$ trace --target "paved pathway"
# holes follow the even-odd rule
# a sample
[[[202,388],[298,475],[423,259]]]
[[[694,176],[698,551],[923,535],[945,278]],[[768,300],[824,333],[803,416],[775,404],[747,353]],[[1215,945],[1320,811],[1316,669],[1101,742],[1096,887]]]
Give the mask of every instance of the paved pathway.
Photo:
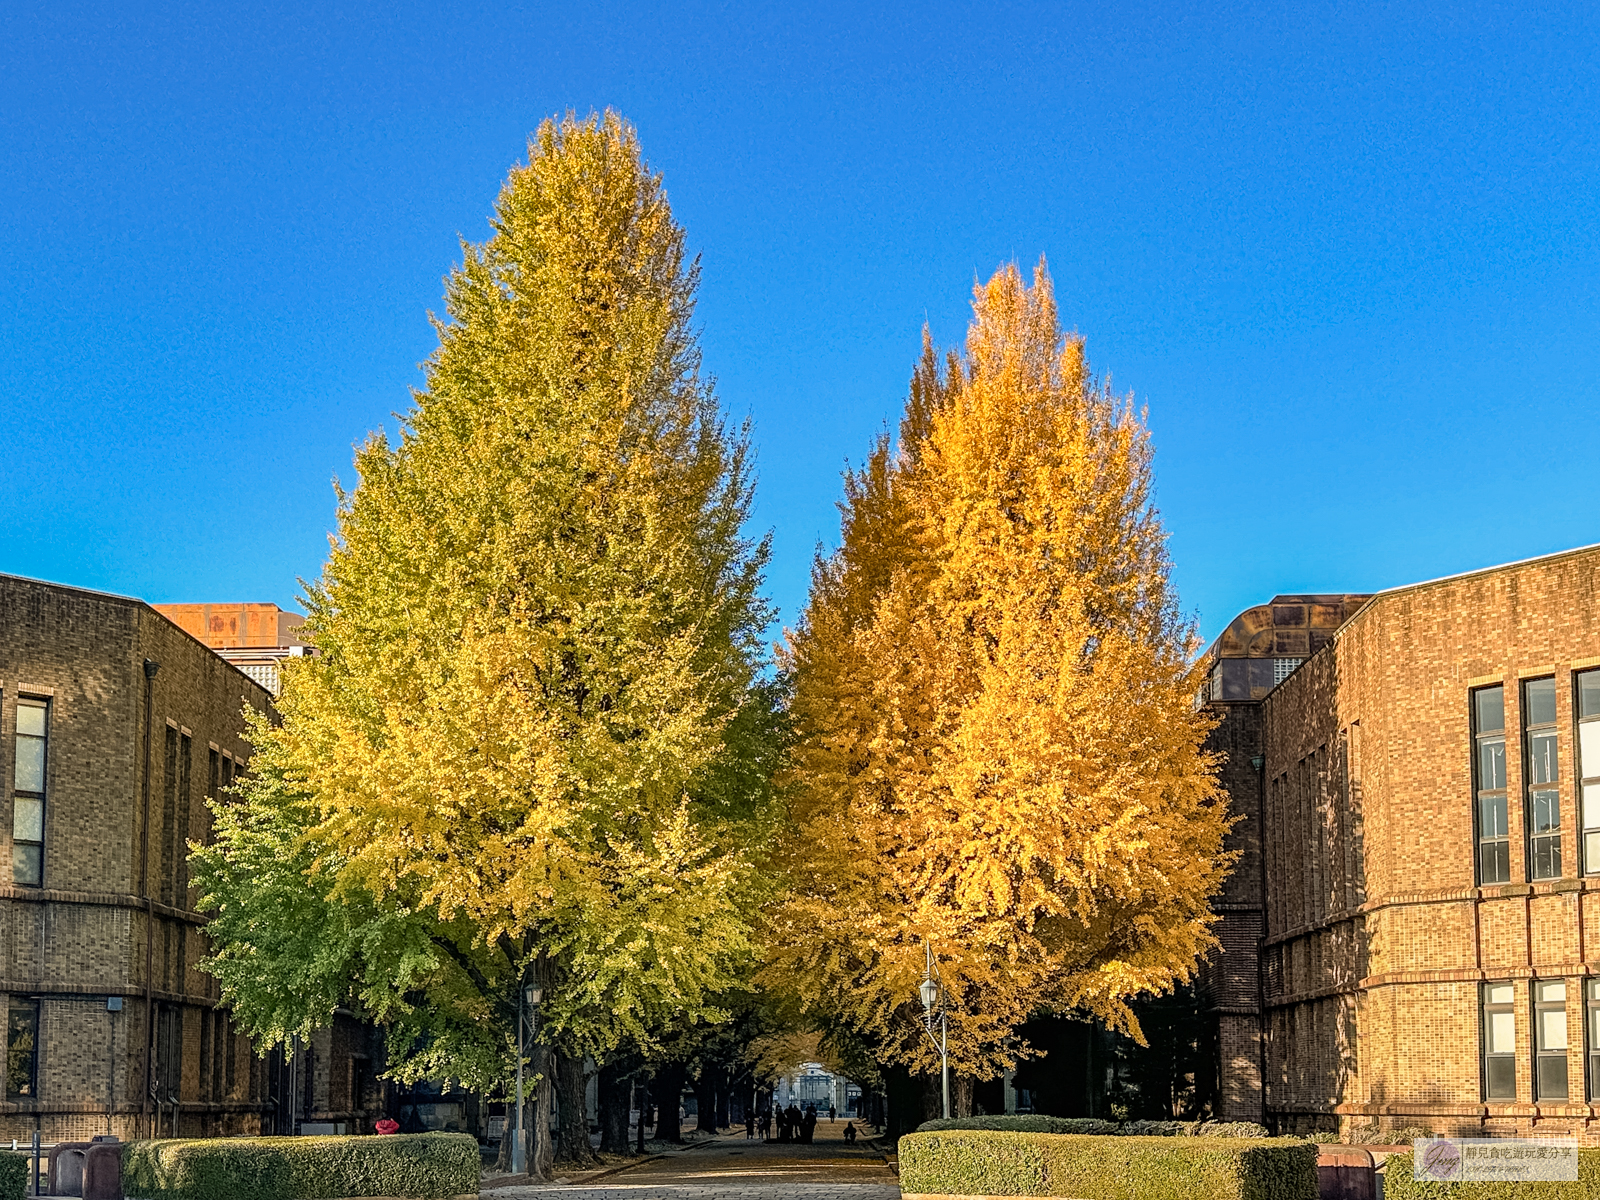
[[[505,1187],[483,1193],[487,1200],[792,1200],[900,1200],[898,1181],[878,1153],[860,1146],[848,1147],[837,1135],[844,1125],[842,1119],[830,1130],[826,1121],[817,1127],[817,1141],[811,1145],[769,1145],[745,1139],[742,1132],[587,1183]]]

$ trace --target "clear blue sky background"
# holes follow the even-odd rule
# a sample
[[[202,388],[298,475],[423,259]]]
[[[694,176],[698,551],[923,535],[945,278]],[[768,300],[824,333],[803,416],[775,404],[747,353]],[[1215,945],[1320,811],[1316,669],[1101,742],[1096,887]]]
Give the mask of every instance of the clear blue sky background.
[[[0,570],[167,600],[295,600],[295,578],[319,572],[334,511],[331,477],[350,478],[351,445],[408,404],[459,235],[480,240],[499,182],[545,114],[613,105],[634,121],[705,266],[701,314],[708,363],[733,414],[753,416],[761,457],[760,523],[776,531],[771,591],[793,620],[816,544],[835,539],[839,472],[898,411],[924,319],[944,344],[963,336],[971,283],[1005,261],[1049,255],[1066,321],[1087,335],[1091,361],[1150,407],[1159,489],[1183,602],[1210,637],[1238,610],[1280,591],[1368,590],[1596,542],[1600,444],[1599,53],[1593,6],[1383,5],[658,5],[82,5],[12,0],[0,69]]]

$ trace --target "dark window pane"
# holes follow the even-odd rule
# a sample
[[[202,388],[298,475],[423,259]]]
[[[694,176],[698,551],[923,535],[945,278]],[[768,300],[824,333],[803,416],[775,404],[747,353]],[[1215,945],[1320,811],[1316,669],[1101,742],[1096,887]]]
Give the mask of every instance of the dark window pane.
[[[1557,739],[1554,733],[1531,735],[1529,742],[1529,755],[1530,783],[1554,783],[1557,778]]]
[[[8,1099],[15,1100],[37,1097],[36,1076],[38,1032],[38,1005],[13,1000],[9,1009],[7,1037],[7,1069],[6,1090]]]
[[[1577,677],[1578,705],[1580,717],[1600,715],[1600,670],[1581,673]]]
[[[13,879],[15,883],[28,886],[42,886],[42,847],[38,845],[13,844]]]
[[[1487,1095],[1488,1099],[1514,1099],[1516,1095],[1515,1058],[1501,1057],[1488,1059],[1486,1073]]]
[[[1480,776],[1478,785],[1481,790],[1494,790],[1504,788],[1506,767],[1505,758],[1505,748],[1503,738],[1481,742],[1479,748],[1479,764]]]
[[[1218,664],[1222,681],[1222,700],[1251,700],[1249,680],[1249,660],[1239,659],[1223,659]],[[224,771],[226,778],[229,769],[225,763]]]
[[[1496,686],[1479,690],[1474,693],[1475,731],[1481,733],[1500,731],[1504,729],[1503,687]]]
[[[1480,798],[1480,837],[1485,839],[1506,837],[1509,833],[1506,797],[1502,794],[1486,795]]]
[[[1547,836],[1533,839],[1532,850],[1533,865],[1532,878],[1537,879],[1560,878],[1560,836]]]
[[[1532,817],[1532,828],[1535,833],[1542,833],[1559,830],[1560,822],[1560,813],[1559,792],[1554,790],[1541,790],[1533,792]]]
[[[1539,1056],[1537,1060],[1537,1095],[1540,1100],[1566,1099],[1568,1095],[1567,1070],[1567,1061],[1565,1056]]]
[[[1527,682],[1524,686],[1525,702],[1525,722],[1528,727],[1554,723],[1556,718],[1555,703],[1555,683],[1553,679],[1542,679]]]
[[[1258,691],[1269,691],[1275,686],[1274,667],[1274,660],[1270,659],[1245,660],[1249,662],[1249,685],[1253,694]]]
[[[1481,882],[1485,884],[1505,883],[1510,881],[1509,843],[1501,841],[1486,843],[1481,846]]]

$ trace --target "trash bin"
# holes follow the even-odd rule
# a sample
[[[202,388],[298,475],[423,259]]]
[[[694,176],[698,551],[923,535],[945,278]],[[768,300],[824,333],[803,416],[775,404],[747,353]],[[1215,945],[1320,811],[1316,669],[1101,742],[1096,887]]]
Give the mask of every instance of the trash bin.
[[[47,1183],[50,1194],[56,1196],[82,1196],[87,1152],[91,1144],[87,1142],[58,1143],[48,1154]]]
[[[1332,1145],[1321,1145],[1318,1156],[1319,1200],[1376,1200],[1376,1186],[1373,1157],[1369,1151],[1359,1147]]]
[[[124,1200],[121,1185],[121,1165],[122,1145],[116,1138],[96,1138],[86,1151],[82,1195],[84,1200]]]

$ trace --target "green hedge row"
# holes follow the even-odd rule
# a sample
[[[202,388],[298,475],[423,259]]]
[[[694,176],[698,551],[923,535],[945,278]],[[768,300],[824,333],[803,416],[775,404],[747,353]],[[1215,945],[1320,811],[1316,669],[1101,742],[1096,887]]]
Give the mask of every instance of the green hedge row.
[[[29,1158],[23,1155],[6,1151],[0,1153],[0,1200],[24,1200],[28,1178]]]
[[[138,1200],[336,1200],[347,1197],[413,1197],[434,1200],[479,1191],[480,1154],[476,1140],[465,1134],[433,1133],[417,1135],[367,1136],[321,1136],[147,1141],[128,1143],[122,1152],[123,1193]]]
[[[1235,1137],[1264,1138],[1270,1136],[1266,1127],[1251,1122],[1191,1122],[1136,1120],[1118,1124],[1093,1118],[1066,1118],[1027,1114],[1009,1114],[930,1120],[920,1125],[916,1132],[971,1130],[1086,1135]]]
[[[1317,1147],[1297,1139],[1239,1139],[1080,1135],[961,1130],[910,1134],[899,1140],[899,1164],[902,1190],[906,1195],[1073,1197],[1082,1200],[1318,1200]]]
[[[1600,1195],[1600,1149],[1581,1149],[1579,1153],[1579,1183],[1538,1182],[1478,1182],[1449,1184],[1414,1180],[1413,1153],[1395,1154],[1388,1159],[1384,1172],[1384,1193],[1387,1200],[1592,1200]]]

